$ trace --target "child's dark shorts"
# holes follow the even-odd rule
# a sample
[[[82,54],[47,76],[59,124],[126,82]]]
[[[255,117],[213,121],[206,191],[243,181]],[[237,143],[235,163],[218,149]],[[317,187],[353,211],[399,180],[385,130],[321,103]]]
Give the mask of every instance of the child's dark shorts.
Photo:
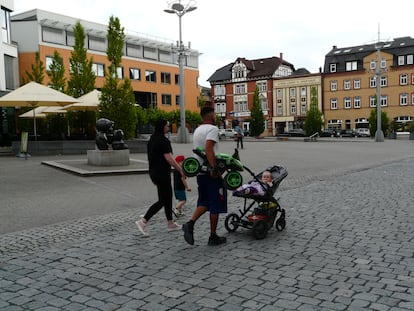
[[[184,190],[174,190],[175,198],[179,201],[185,201],[187,200],[186,191]]]
[[[210,175],[204,174],[197,175],[198,191],[198,197],[197,206],[202,206],[207,207],[210,213],[212,214],[227,213],[227,193],[226,189],[224,185],[223,179],[219,178],[212,178]]]

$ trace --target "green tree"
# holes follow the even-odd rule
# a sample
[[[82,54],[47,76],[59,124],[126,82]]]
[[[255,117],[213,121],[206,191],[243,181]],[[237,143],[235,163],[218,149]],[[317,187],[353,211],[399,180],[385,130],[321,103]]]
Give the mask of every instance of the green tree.
[[[371,136],[375,136],[375,134],[377,130],[377,109],[375,108],[371,110],[370,115],[368,119]],[[382,110],[381,111],[381,130],[383,131],[384,135],[384,136],[388,135],[389,125],[389,119],[386,112]]]
[[[73,29],[74,32],[75,44],[69,60],[70,64],[70,78],[68,82],[68,86],[67,93],[72,96],[76,98],[88,93],[95,89],[95,83],[96,77],[92,69],[93,60],[91,57],[88,61],[87,54],[87,50],[84,45],[86,36],[85,31],[83,27],[79,21],[75,25]]]
[[[28,70],[25,71],[27,79],[23,77],[23,84],[25,84],[31,81],[38,82],[36,83],[42,84],[44,79],[44,75],[45,67],[43,62],[40,58],[40,53],[36,51],[35,56],[35,63],[31,65],[31,72],[27,71]]]
[[[49,77],[51,81],[50,80],[50,85],[52,88],[61,92],[64,92],[66,83],[66,79],[64,75],[65,74],[65,70],[63,62],[63,59],[57,50],[55,50],[51,65],[50,66],[48,71],[47,69],[47,74]]]
[[[257,87],[256,88],[253,97],[253,102],[251,110],[251,119],[250,126],[251,136],[256,137],[263,133],[264,129],[264,118],[262,109],[260,104],[259,95],[259,91]]]
[[[109,21],[107,37],[108,42],[107,53],[107,57],[110,62],[104,85],[101,91],[100,116],[114,121],[115,127],[123,130],[126,139],[134,138],[137,124],[137,111],[135,105],[135,98],[132,86],[129,78],[125,78],[122,83],[118,75],[118,70],[121,66],[125,36],[124,29],[120,24],[118,17],[111,16]]]
[[[313,135],[315,133],[319,133],[321,130],[323,124],[322,115],[323,115],[321,111],[319,110],[318,105],[318,100],[317,91],[316,87],[312,87],[311,90],[311,100],[310,107],[306,114],[306,118],[304,126],[304,129],[307,136]]]

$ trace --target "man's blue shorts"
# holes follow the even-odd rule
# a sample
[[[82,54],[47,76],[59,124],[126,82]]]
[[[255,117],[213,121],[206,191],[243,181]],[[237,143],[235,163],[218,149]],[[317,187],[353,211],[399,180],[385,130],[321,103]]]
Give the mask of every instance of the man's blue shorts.
[[[227,192],[222,178],[212,178],[210,175],[204,174],[197,175],[198,191],[198,197],[197,206],[202,206],[207,207],[210,213],[212,214],[227,213]]]
[[[175,198],[179,201],[186,201],[187,199],[186,195],[186,191],[184,190],[174,190]]]

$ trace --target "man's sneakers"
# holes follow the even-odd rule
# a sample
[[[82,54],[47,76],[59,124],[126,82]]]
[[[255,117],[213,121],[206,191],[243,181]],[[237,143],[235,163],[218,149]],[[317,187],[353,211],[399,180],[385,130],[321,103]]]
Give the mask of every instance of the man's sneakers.
[[[143,219],[142,217],[141,219],[135,222],[135,223],[140,231],[144,236],[148,236],[148,234],[145,230],[146,228],[146,224]]]
[[[211,235],[209,238],[208,245],[211,246],[215,246],[220,245],[226,243],[226,237],[221,237],[215,234],[216,235]]]
[[[188,222],[187,222],[182,225],[182,229],[184,232],[184,238],[187,243],[191,245],[194,245],[194,238],[193,234],[194,226],[194,222],[190,221]]]

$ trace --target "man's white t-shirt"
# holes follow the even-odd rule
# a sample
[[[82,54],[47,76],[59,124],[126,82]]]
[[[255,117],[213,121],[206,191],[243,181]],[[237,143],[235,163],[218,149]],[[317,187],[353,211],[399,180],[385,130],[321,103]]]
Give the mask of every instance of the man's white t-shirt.
[[[206,142],[207,140],[211,140],[216,142],[214,146],[214,151],[216,154],[218,147],[219,136],[218,131],[219,131],[217,126],[210,124],[203,124],[199,126],[198,126],[194,132],[193,137],[193,149],[196,149],[197,147],[201,147],[205,149]],[[202,165],[203,161],[199,156],[195,155],[195,156]]]

